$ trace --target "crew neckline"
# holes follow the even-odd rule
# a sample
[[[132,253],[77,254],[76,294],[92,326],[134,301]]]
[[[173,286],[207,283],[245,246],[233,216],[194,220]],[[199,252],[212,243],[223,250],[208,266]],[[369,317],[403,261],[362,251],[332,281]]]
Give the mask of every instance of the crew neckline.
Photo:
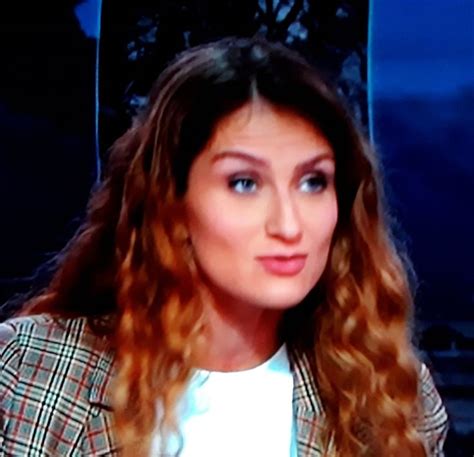
[[[259,371],[270,370],[281,371],[289,368],[288,354],[286,345],[284,342],[270,357],[262,362],[257,366],[245,369],[228,371],[210,370],[200,368],[196,368],[196,373],[201,375],[224,376],[235,376],[252,374]]]

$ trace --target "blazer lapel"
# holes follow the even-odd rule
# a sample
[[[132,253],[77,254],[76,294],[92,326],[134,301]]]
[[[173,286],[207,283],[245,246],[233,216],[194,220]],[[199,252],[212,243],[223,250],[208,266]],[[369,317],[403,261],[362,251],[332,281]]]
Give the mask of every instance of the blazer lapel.
[[[111,386],[114,376],[114,352],[107,346],[105,344],[101,352],[91,380],[91,387],[89,393],[89,400],[91,404],[111,410],[112,410],[111,391]]]
[[[294,379],[293,400],[293,407],[296,423],[297,437],[298,457],[320,457],[323,453],[323,447],[321,441],[321,432],[324,421],[324,412],[312,372],[309,358],[302,352],[295,351],[290,355]]]

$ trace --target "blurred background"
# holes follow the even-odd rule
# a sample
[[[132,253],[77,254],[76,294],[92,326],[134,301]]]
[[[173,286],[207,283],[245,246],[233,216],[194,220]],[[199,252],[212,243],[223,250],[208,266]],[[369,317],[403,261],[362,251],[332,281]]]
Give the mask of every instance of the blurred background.
[[[431,368],[450,415],[451,428],[446,446],[446,456],[472,456],[474,452],[474,284],[473,257],[474,212],[471,205],[474,163],[474,0],[397,0],[181,0],[114,2],[110,0],[51,0],[47,2],[12,3],[0,18],[2,72],[0,76],[0,250],[0,319],[11,316],[23,295],[48,281],[48,263],[74,233],[83,216],[90,190],[100,178],[103,161],[112,142],[127,128],[134,113],[144,102],[152,82],[174,54],[188,47],[229,35],[261,35],[296,49],[334,81],[360,123],[375,144],[383,165],[389,199],[396,222],[395,231],[412,258],[419,282],[416,304],[416,335],[422,354]]]

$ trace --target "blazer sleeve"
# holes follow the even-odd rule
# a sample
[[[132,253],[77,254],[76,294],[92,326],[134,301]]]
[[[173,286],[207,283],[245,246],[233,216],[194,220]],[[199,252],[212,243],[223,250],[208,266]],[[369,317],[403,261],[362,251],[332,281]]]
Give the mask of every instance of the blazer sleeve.
[[[422,408],[421,415],[418,425],[418,431],[424,437],[427,448],[427,455],[430,457],[444,457],[444,453],[443,448],[448,430],[448,416],[445,407],[437,390],[434,381],[430,372],[426,365],[422,362],[420,374],[420,388],[421,404]]]
[[[0,326],[0,450],[4,449],[5,437],[8,427],[9,420],[12,413],[12,401],[18,383],[20,356],[20,351],[16,339],[16,334],[14,328],[3,322]]]

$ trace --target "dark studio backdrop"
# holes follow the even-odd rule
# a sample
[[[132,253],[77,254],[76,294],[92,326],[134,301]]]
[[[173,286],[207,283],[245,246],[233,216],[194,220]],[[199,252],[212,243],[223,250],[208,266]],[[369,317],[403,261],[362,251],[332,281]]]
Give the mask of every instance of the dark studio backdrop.
[[[473,237],[474,229],[471,186],[474,176],[474,0],[433,1],[343,0],[171,0],[116,2],[109,0],[52,0],[47,2],[13,3],[0,18],[1,49],[0,96],[0,246],[0,302],[9,302],[0,309],[0,321],[13,313],[19,301],[8,299],[37,287],[48,278],[47,262],[63,247],[81,221],[91,187],[98,180],[108,146],[128,127],[131,117],[144,102],[150,85],[169,60],[179,50],[228,35],[262,35],[297,49],[335,81],[361,124],[374,141],[383,164],[389,198],[398,223],[396,231],[405,244],[414,263],[420,284],[416,298],[417,335],[451,415],[451,429],[446,447],[447,456],[472,456],[474,451],[474,386]]]

